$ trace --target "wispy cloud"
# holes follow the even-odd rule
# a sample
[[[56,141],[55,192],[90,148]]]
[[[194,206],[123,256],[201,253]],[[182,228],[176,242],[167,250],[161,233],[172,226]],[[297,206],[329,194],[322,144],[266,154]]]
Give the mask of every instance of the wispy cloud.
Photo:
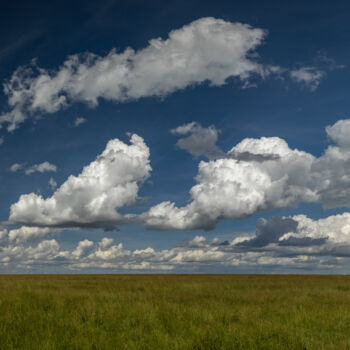
[[[32,174],[36,172],[44,173],[45,172],[56,172],[57,168],[56,165],[50,163],[46,161],[45,162],[28,167],[25,171],[25,174],[28,175]]]

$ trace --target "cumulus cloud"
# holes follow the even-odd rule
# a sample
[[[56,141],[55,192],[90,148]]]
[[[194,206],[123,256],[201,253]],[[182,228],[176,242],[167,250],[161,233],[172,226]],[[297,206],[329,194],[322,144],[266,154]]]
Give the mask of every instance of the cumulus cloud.
[[[45,172],[56,172],[57,170],[57,166],[46,161],[45,162],[31,166],[25,170],[25,174],[28,175],[32,174],[36,172],[44,173]]]
[[[159,230],[191,230],[195,229],[212,230],[221,219],[241,219],[261,211],[296,206],[301,202],[320,203],[326,208],[350,207],[350,150],[346,131],[350,124],[349,120],[341,120],[325,129],[331,143],[320,157],[295,149],[291,149],[283,139],[276,137],[246,138],[233,147],[221,157],[200,161],[195,185],[190,190],[190,200],[187,205],[180,207],[169,201],[161,202],[140,215],[121,215],[117,210],[136,202],[139,187],[149,176],[151,168],[149,164],[149,151],[142,138],[136,135],[131,136],[131,146],[115,139],[110,141],[102,154],[76,177],[72,176],[50,197],[46,199],[37,194],[31,193],[20,197],[19,201],[11,206],[9,222],[14,224],[43,227],[101,227],[108,230],[119,224],[138,221],[147,228]],[[174,134],[195,136],[209,130],[196,123],[191,123],[173,130]],[[204,146],[195,149],[207,152],[217,143],[210,141]],[[261,245],[265,238],[263,234],[254,242]],[[185,146],[192,147],[196,142],[192,141]],[[213,127],[208,127],[210,131],[217,130]]]
[[[100,98],[107,100],[120,102],[152,96],[164,96],[178,90],[208,81],[212,85],[224,85],[228,78],[233,77],[245,82],[254,74],[264,76],[273,70],[267,66],[265,67],[257,62],[256,48],[262,43],[266,35],[266,31],[240,23],[233,23],[219,19],[208,17],[199,19],[179,29],[171,31],[167,39],[157,38],[150,40],[149,45],[138,51],[128,48],[122,53],[114,49],[103,57],[90,53],[71,55],[57,70],[48,70],[37,67],[35,63],[31,66],[18,68],[4,85],[4,91],[8,98],[9,111],[0,116],[0,125],[6,124],[9,131],[14,130],[30,116],[46,113],[54,113],[76,101],[84,102],[91,106],[96,106]]]
[[[310,201],[315,201],[317,196],[308,186],[306,175],[310,170],[314,157],[304,152],[290,149],[284,140],[277,138],[263,138],[257,139],[245,139],[230,150],[227,154],[247,152],[258,155],[277,154],[280,158],[268,160],[264,162],[256,161],[244,161],[231,158],[218,159],[200,162],[196,179],[197,183],[190,191],[191,201],[187,206],[179,207],[170,202],[163,202],[151,208],[148,213],[144,214],[145,226],[154,229],[201,229],[208,230],[213,229],[218,221],[223,218],[240,219],[253,214],[261,210],[283,207],[296,204],[299,200]]]
[[[76,248],[72,253],[73,256],[77,258],[81,258],[87,255],[92,251],[94,244],[93,242],[86,239],[83,241],[79,242],[78,246]]]
[[[290,71],[290,75],[291,79],[299,83],[302,83],[312,91],[316,90],[319,85],[321,80],[324,76],[325,72],[314,67],[301,67],[301,68],[293,70]]]
[[[179,139],[176,145],[180,148],[187,151],[194,156],[204,155],[209,159],[225,158],[245,161],[249,161],[253,160],[262,162],[268,160],[278,159],[279,155],[274,153],[256,154],[245,151],[231,150],[228,154],[219,148],[217,144],[219,132],[214,125],[207,127],[203,127],[199,122],[192,122],[170,130],[171,133],[175,135],[186,136]]]
[[[286,233],[280,237],[280,241],[288,240],[292,237],[298,238],[325,239],[328,243],[350,245],[350,213],[346,212],[345,213],[331,216],[322,219],[314,220],[304,215],[296,215],[291,218],[298,224],[296,229]]]
[[[35,240],[42,238],[47,235],[51,232],[57,232],[57,229],[53,230],[51,228],[29,227],[23,226],[17,229],[13,229],[8,232],[8,238],[10,242],[14,242],[19,243],[27,242]]]
[[[121,242],[116,243],[113,238],[104,237],[98,242],[86,239],[78,242],[76,246],[62,251],[58,241],[45,239],[35,246],[32,241],[44,238],[51,232],[56,232],[48,228],[22,227],[18,229],[8,231],[4,228],[0,228],[0,268],[36,268],[53,266],[57,269],[83,270],[88,269],[98,269],[112,271],[142,270],[147,271],[200,271],[200,269],[209,267],[227,271],[259,271],[264,272],[273,270],[282,272],[304,270],[308,269],[333,272],[346,267],[350,260],[350,213],[345,213],[314,220],[304,215],[296,215],[289,217],[273,217],[269,219],[259,219],[254,233],[232,233],[232,240],[221,240],[216,237],[211,240],[202,235],[198,235],[184,243],[168,249],[156,250],[151,247],[133,250],[125,249]]]
[[[350,137],[349,139],[350,131],[350,120],[348,119],[346,120],[341,120],[337,121],[334,125],[326,127],[326,131],[328,136],[335,144],[339,145],[339,147],[347,149],[350,149]]]
[[[45,199],[40,195],[33,193],[21,195],[18,201],[11,206],[9,219],[10,223],[27,226],[50,227],[101,227],[105,229],[112,229],[117,224],[127,221],[127,218],[116,211],[137,201],[139,186],[149,177],[151,169],[149,159],[149,150],[142,138],[134,134],[130,138],[130,145],[116,139],[109,141],[104,151],[92,162],[83,168],[82,172],[77,176],[71,175],[54,193],[51,197]]]
[[[191,202],[187,205],[182,207],[177,207],[175,203],[166,201],[150,208],[148,212],[141,215],[146,227],[159,230],[176,229],[180,230],[195,229],[211,230],[222,218],[235,219],[240,219],[264,210],[294,206],[301,202],[316,202],[321,203],[327,208],[333,207],[350,206],[350,156],[350,150],[347,139],[346,129],[350,123],[349,120],[344,120],[326,128],[328,136],[333,143],[327,148],[322,156],[317,158],[310,154],[296,149],[291,149],[285,141],[277,137],[255,139],[247,138],[243,140],[229,151],[225,157],[200,162],[196,179],[197,184],[190,189]],[[189,132],[193,126],[186,125],[182,133]],[[236,159],[238,154],[246,154],[250,157]]]
[[[122,243],[115,243],[113,239],[104,237],[99,243],[85,239],[69,250],[61,250],[57,240],[44,240],[36,246],[20,244],[9,244],[0,250],[0,267],[5,264],[7,268],[16,267],[34,268],[43,266],[47,269],[51,264],[57,268],[78,270],[91,269],[100,269],[112,271],[140,270],[171,271],[195,271],[208,266],[220,268],[227,268],[231,271],[241,271],[245,269],[249,269],[264,271],[264,268],[273,268],[282,271],[288,271],[288,269],[315,268],[326,270],[333,269],[341,266],[333,263],[326,251],[320,253],[310,254],[310,247],[284,247],[277,244],[270,244],[267,248],[261,247],[238,246],[237,239],[222,242],[217,238],[210,241],[203,236],[197,236],[183,245],[163,250],[156,250],[150,247],[143,249],[129,250],[124,248]]]

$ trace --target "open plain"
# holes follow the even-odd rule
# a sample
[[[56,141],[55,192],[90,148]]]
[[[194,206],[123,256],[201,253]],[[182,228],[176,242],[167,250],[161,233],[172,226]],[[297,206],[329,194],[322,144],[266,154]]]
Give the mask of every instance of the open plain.
[[[350,276],[300,275],[1,275],[0,280],[0,349],[15,349],[37,350],[59,349],[208,349],[350,349]]]

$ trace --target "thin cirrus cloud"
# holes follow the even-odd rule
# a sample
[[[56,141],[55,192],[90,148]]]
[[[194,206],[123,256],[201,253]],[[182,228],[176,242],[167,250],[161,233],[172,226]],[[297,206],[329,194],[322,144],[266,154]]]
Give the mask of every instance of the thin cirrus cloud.
[[[113,49],[104,57],[92,53],[78,54],[69,56],[62,66],[55,70],[46,70],[35,65],[18,68],[4,85],[4,91],[8,98],[9,111],[0,116],[0,125],[7,124],[8,131],[13,131],[28,118],[37,114],[54,113],[76,102],[83,102],[90,106],[97,106],[100,98],[111,101],[121,102],[152,96],[164,96],[178,90],[207,81],[212,85],[220,86],[224,84],[228,78],[235,77],[245,83],[255,74],[263,77],[271,72],[278,71],[278,67],[263,66],[257,61],[256,48],[261,45],[267,34],[265,30],[240,23],[233,23],[219,19],[209,17],[199,19],[179,29],[171,31],[167,39],[157,38],[150,40],[148,46],[143,49],[136,51],[129,47],[122,52]]]
[[[164,230],[212,230],[221,219],[241,219],[262,211],[294,206],[301,202],[320,203],[326,208],[350,207],[350,180],[347,175],[350,170],[350,146],[347,136],[350,131],[350,120],[340,120],[333,125],[325,128],[331,143],[320,157],[289,147],[285,140],[275,137],[248,138],[244,139],[227,152],[222,151],[215,143],[209,142],[210,150],[214,144],[223,156],[200,161],[196,178],[196,185],[191,188],[190,193],[191,200],[186,206],[177,207],[175,203],[169,201],[161,202],[138,216],[129,214],[121,215],[118,210],[137,201],[139,188],[150,175],[149,149],[142,138],[136,135],[131,136],[130,145],[116,139],[109,142],[103,152],[77,176],[70,176],[56,191],[52,196],[46,199],[35,193],[22,195],[18,201],[11,206],[9,223],[27,226],[52,227],[98,227],[110,229],[119,224],[124,224],[137,221],[149,229]],[[204,127],[192,123],[177,130],[177,134],[204,132]]]
[[[33,166],[26,167],[26,163],[15,163],[8,169],[12,172],[17,172],[24,169],[24,173],[27,175],[30,175],[37,172],[41,173],[48,172],[54,172],[58,171],[56,165],[52,164],[47,161],[46,161],[39,164],[31,165]],[[26,168],[26,169],[23,168],[27,167]]]
[[[303,84],[312,91],[316,90],[319,85],[321,80],[325,75],[324,71],[318,69],[314,67],[310,67],[306,66],[307,67],[302,67],[298,69],[295,69],[290,71],[290,75],[291,79],[299,83]]]
[[[49,172],[56,172],[57,168],[56,165],[50,163],[46,161],[45,162],[28,167],[25,171],[25,174],[28,175],[38,172],[40,173]]]

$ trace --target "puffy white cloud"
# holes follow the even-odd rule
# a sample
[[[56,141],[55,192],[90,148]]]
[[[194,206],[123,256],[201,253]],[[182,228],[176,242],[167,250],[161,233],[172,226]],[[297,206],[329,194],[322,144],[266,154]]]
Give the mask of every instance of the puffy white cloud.
[[[327,134],[332,141],[340,147],[346,149],[350,148],[350,137],[349,139],[350,131],[350,120],[348,119],[346,120],[341,120],[337,121],[334,125],[330,126],[327,126],[326,129]]]
[[[40,227],[34,227],[22,226],[15,229],[0,228],[0,246],[12,244],[16,245],[30,242],[37,241],[41,239],[50,234],[56,234],[62,231],[56,228]]]
[[[18,68],[4,85],[4,91],[8,98],[9,112],[0,116],[0,124],[8,124],[7,128],[10,132],[30,116],[42,113],[54,113],[76,101],[84,102],[91,106],[97,106],[99,98],[114,101],[125,101],[150,96],[164,96],[177,90],[207,81],[212,85],[223,85],[229,77],[234,77],[246,83],[252,74],[267,75],[274,68],[264,67],[257,62],[257,55],[252,54],[262,42],[266,34],[264,30],[239,23],[233,23],[218,19],[208,17],[199,19],[179,29],[171,31],[167,39],[156,38],[151,40],[148,46],[138,51],[128,48],[123,52],[118,52],[114,49],[103,57],[90,53],[71,55],[58,70],[47,70],[34,66]]]
[[[25,170],[25,174],[28,175],[32,174],[36,172],[44,173],[45,172],[56,172],[57,168],[54,164],[48,163],[50,162],[45,161],[45,162],[31,166]]]
[[[190,191],[191,200],[187,205],[179,207],[173,202],[166,201],[152,207],[146,212],[138,216],[129,214],[123,216],[117,211],[125,206],[135,203],[140,185],[148,178],[151,168],[149,164],[149,151],[142,138],[136,135],[131,136],[131,146],[115,139],[110,141],[102,154],[76,177],[72,176],[49,198],[45,199],[41,196],[33,193],[21,196],[18,202],[12,205],[9,219],[11,223],[27,226],[50,227],[101,227],[107,229],[123,223],[138,221],[150,229],[165,230],[171,229],[182,230],[200,229],[212,230],[222,218],[241,219],[260,211],[297,205],[301,202],[321,203],[326,208],[333,207],[350,206],[350,148],[347,142],[346,131],[350,123],[347,119],[326,128],[331,144],[319,158],[308,153],[295,149],[291,149],[285,141],[277,137],[262,137],[258,139],[245,138],[226,153],[219,150],[224,156],[199,162],[196,184]],[[205,133],[214,128],[204,128],[194,122],[175,129],[174,134],[194,136],[198,130]]]
[[[299,83],[303,83],[306,86],[312,91],[316,90],[319,85],[320,81],[324,76],[325,74],[323,71],[319,70],[314,67],[301,67],[301,68],[293,70],[290,71],[290,77],[295,81]]]
[[[107,248],[111,246],[113,244],[114,240],[110,238],[106,238],[106,237],[102,239],[100,243],[99,243],[102,248]]]
[[[315,271],[332,271],[346,268],[350,260],[350,213],[346,213],[330,216],[323,219],[313,220],[303,215],[297,215],[290,217],[273,217],[269,220],[259,219],[255,233],[234,233],[231,241],[215,238],[210,241],[205,236],[197,236],[185,243],[169,249],[157,250],[150,247],[143,249],[129,250],[124,248],[122,243],[115,243],[114,239],[105,237],[98,242],[85,239],[69,250],[61,250],[59,244],[56,240],[44,240],[35,246],[26,244],[33,239],[32,235],[36,228],[25,227],[15,230],[0,229],[0,269],[9,268],[15,269],[24,268],[46,268],[53,266],[62,271],[67,268],[76,270],[97,269],[112,271],[141,270],[152,270],[197,271],[203,268],[230,269],[225,271],[277,271],[283,272],[309,269]],[[42,238],[50,231],[46,228],[37,231],[35,238]]]
[[[77,176],[71,175],[54,193],[51,197],[45,199],[40,195],[33,193],[21,195],[17,203],[11,205],[9,221],[14,224],[18,224],[26,226],[51,227],[101,227],[107,229],[112,228],[117,224],[128,220],[116,211],[125,206],[133,204],[137,199],[139,187],[149,176],[151,170],[149,159],[149,150],[142,138],[134,134],[130,138],[130,145],[116,139],[109,141],[104,151],[92,162],[83,168],[82,172]]]
[[[335,264],[331,260],[327,251],[321,252],[309,251],[304,247],[291,248],[284,246],[270,245],[266,247],[243,247],[232,241],[221,242],[216,238],[211,241],[202,236],[197,236],[185,245],[157,251],[150,247],[145,249],[125,250],[122,243],[115,244],[112,238],[104,238],[99,242],[94,242],[86,239],[78,243],[74,249],[61,251],[57,240],[44,240],[36,246],[19,244],[10,244],[0,250],[0,269],[4,264],[8,267],[22,268],[20,267],[33,268],[44,266],[47,270],[48,266],[53,265],[59,269],[72,269],[76,270],[93,269],[106,269],[110,271],[139,270],[170,270],[195,271],[204,267],[228,268],[232,271],[243,271],[250,268],[256,271],[265,271],[264,267],[278,269],[282,272],[291,269],[307,268],[327,270],[342,267],[341,263]]]
[[[30,227],[22,226],[21,228],[15,229],[10,230],[8,234],[9,240],[10,242],[14,241],[17,243],[27,242],[33,240],[40,238],[42,238],[51,232],[54,231],[50,228]]]
[[[86,239],[83,241],[79,242],[78,246],[76,248],[72,253],[72,257],[73,256],[76,258],[81,258],[87,255],[91,252],[94,245],[94,243],[93,242]]]
[[[254,155],[268,155],[273,152],[279,158],[263,161],[245,161],[227,158],[200,162],[196,179],[197,183],[190,191],[192,200],[187,206],[179,208],[173,203],[165,202],[153,207],[144,216],[146,227],[156,229],[203,229],[208,230],[213,229],[218,221],[222,218],[239,219],[255,213],[260,210],[283,207],[296,204],[299,200],[310,201],[315,201],[317,197],[313,190],[308,188],[309,183],[305,177],[310,170],[314,157],[304,152],[290,149],[284,140],[277,138],[262,138],[260,139],[246,139],[231,149],[227,154],[247,152]]]
[[[326,207],[333,207],[350,206],[350,148],[347,143],[346,130],[350,122],[346,119],[326,128],[327,132],[333,144],[329,146],[321,157],[317,158],[310,154],[296,149],[290,149],[285,141],[277,137],[255,139],[247,138],[232,148],[225,156],[218,159],[200,162],[196,179],[197,184],[190,189],[191,202],[187,205],[182,207],[177,207],[174,203],[167,201],[150,208],[148,212],[143,214],[142,218],[147,228],[160,230],[173,229],[183,230],[190,229],[200,229],[209,230],[214,228],[218,221],[223,218],[240,219],[260,211],[297,205],[300,202],[320,202]],[[194,125],[189,127],[181,133],[189,132]]]
[[[297,228],[287,233],[280,237],[280,241],[286,240],[291,237],[300,238],[325,239],[328,243],[337,244],[344,244],[350,246],[350,212],[344,212],[346,213],[330,216],[322,219],[314,220],[304,215],[298,215],[291,217],[297,224]]]

